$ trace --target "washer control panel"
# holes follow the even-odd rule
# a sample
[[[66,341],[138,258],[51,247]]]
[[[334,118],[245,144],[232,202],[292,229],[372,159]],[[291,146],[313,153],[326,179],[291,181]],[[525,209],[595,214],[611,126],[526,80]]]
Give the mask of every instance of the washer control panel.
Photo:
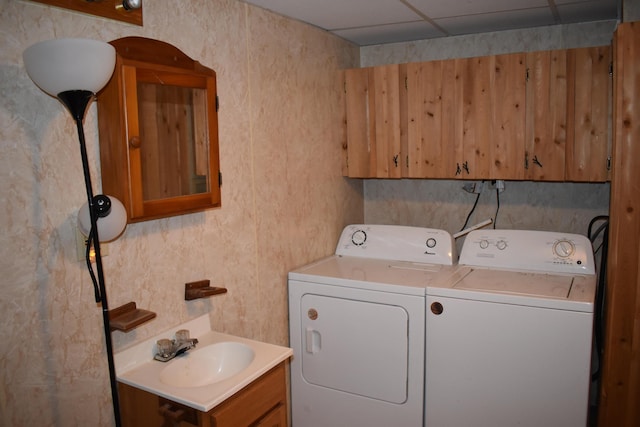
[[[490,229],[472,231],[467,236],[462,248],[459,262],[461,265],[502,268],[560,273],[595,274],[595,268],[592,245],[588,238],[582,235],[566,233],[522,230],[500,230]]]
[[[453,237],[445,230],[417,227],[389,225],[361,224],[353,224],[344,228],[336,249],[336,255],[340,255],[413,262],[428,263],[446,265],[453,265],[455,256],[455,247]]]

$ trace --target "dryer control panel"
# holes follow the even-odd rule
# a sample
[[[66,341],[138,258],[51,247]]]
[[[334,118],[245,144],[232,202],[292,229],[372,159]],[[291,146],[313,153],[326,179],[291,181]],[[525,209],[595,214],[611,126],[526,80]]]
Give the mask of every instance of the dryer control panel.
[[[459,263],[462,265],[549,272],[552,273],[595,274],[595,268],[592,245],[589,239],[582,235],[567,233],[521,230],[476,230],[469,233],[462,248]]]
[[[448,265],[453,265],[455,257],[455,247],[453,237],[445,230],[417,227],[389,225],[363,224],[353,224],[345,227],[339,240],[335,254],[340,255],[380,259]]]

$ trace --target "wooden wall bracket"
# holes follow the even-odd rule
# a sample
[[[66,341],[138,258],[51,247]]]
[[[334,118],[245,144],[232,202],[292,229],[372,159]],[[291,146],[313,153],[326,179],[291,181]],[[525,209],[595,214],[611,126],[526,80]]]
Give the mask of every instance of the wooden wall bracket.
[[[122,0],[109,0],[97,2],[84,0],[30,0],[32,1],[84,13],[92,15],[124,22],[141,26],[143,25],[143,5],[138,9],[126,10],[122,5]]]
[[[156,317],[156,313],[146,310],[138,309],[135,302],[130,302],[114,309],[110,309],[109,312],[110,327],[111,331],[115,330],[119,330],[123,332],[127,332],[148,321]]]
[[[200,280],[202,281],[190,282],[185,284],[185,300],[187,301],[202,298],[209,297],[213,295],[223,294],[227,292],[227,289],[222,287],[210,287],[210,280]]]

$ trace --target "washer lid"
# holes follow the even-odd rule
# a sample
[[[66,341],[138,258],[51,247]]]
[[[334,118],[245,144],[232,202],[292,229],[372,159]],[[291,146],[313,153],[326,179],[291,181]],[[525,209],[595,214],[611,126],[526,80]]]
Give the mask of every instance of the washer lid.
[[[570,293],[574,279],[574,276],[562,276],[539,273],[508,271],[484,270],[473,270],[464,278],[455,285],[454,288],[477,291],[492,292],[548,298],[565,299],[569,298]]]
[[[592,313],[595,295],[596,279],[595,275],[579,275],[557,274],[478,268],[461,267],[458,271],[460,279],[450,286],[438,287],[428,286],[426,290],[427,295],[527,306],[585,312]]]

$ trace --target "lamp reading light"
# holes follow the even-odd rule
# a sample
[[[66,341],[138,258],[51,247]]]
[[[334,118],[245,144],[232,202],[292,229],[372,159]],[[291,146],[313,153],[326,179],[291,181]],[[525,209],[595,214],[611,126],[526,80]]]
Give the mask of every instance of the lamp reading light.
[[[80,146],[87,200],[87,209],[89,216],[87,254],[87,265],[93,281],[96,297],[96,302],[100,302],[102,306],[106,348],[109,368],[115,424],[119,427],[121,423],[111,336],[107,298],[100,251],[101,229],[98,225],[102,205],[109,204],[113,206],[114,201],[105,196],[93,196],[91,180],[83,126],[83,122],[88,106],[95,96],[109,81],[115,68],[115,49],[110,44],[95,40],[81,39],[56,39],[38,43],[26,49],[23,54],[24,63],[28,74],[37,86],[50,95],[58,98],[67,108],[76,122]],[[89,248],[92,242],[94,246],[97,275],[96,279],[89,258]],[[113,238],[120,234],[121,230]]]

